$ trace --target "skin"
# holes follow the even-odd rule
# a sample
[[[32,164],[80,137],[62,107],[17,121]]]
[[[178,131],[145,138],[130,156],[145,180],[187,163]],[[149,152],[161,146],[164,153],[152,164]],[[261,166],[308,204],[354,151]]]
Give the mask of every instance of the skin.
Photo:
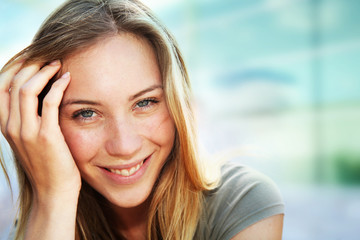
[[[145,40],[128,34],[105,38],[93,46],[66,58],[62,64],[57,60],[48,65],[37,63],[25,66],[22,59],[13,62],[0,72],[0,120],[1,130],[24,168],[34,190],[34,199],[28,222],[25,239],[74,239],[76,211],[82,177],[86,181],[109,201],[112,210],[108,217],[119,233],[130,239],[145,239],[148,199],[154,184],[173,146],[175,129],[167,108],[161,86],[161,78],[154,52]],[[258,222],[237,234],[233,239],[281,239],[283,216],[277,215]],[[118,169],[129,168],[145,160],[145,164],[134,175],[139,174],[127,182],[126,177],[113,178],[106,169],[114,168]],[[60,70],[65,73],[53,85],[43,102],[42,116],[37,116],[37,97],[49,80]]]
[[[23,66],[23,60],[19,60],[12,63],[2,70],[0,76],[0,118],[1,130],[12,148],[24,169],[33,188],[33,203],[24,239],[72,239],[75,233],[75,221],[77,201],[81,184],[80,174],[65,141],[58,123],[58,109],[64,92],[70,80],[68,73],[64,75],[57,81],[44,99],[42,117],[37,116],[37,96],[52,76],[60,70],[60,61],[55,61],[41,69],[44,63],[39,63]]]
[[[83,178],[96,190],[104,196],[112,205],[117,214],[118,227],[125,231],[134,229],[140,223],[145,223],[146,219],[144,214],[148,198],[163,166],[173,146],[175,131],[174,124],[169,114],[163,93],[161,76],[154,52],[150,45],[144,40],[128,34],[108,38],[83,52],[75,54],[64,61],[64,70],[71,72],[72,80],[65,92],[60,112],[60,126],[66,140]],[[104,170],[109,168],[118,169],[129,168],[149,157],[148,165],[143,175],[136,182],[129,184],[121,184],[108,177]],[[147,164],[144,163],[140,170]],[[80,111],[80,115],[74,117]]]
[[[34,188],[34,203],[30,216],[26,235],[26,239],[66,239],[74,237],[74,231],[77,202],[81,185],[81,177],[106,198],[112,206],[114,223],[120,233],[130,238],[143,239],[145,234],[147,200],[161,169],[173,146],[175,130],[165,102],[160,73],[153,50],[145,40],[126,34],[108,38],[81,52],[75,53],[64,61],[61,72],[71,71],[71,76],[67,73],[54,83],[50,91],[44,99],[42,117],[37,115],[37,96],[48,82],[61,68],[60,61],[55,61],[49,65],[39,63],[23,66],[23,61],[17,61],[3,69],[0,76],[1,124],[2,131],[19,158]],[[139,170],[141,175],[128,183],[123,176],[120,184],[107,176],[104,172],[111,168],[115,169],[130,168],[146,160]]]
[[[232,240],[281,240],[282,238],[283,220],[283,214],[278,214],[280,215],[275,215],[264,219],[246,228],[233,237]]]

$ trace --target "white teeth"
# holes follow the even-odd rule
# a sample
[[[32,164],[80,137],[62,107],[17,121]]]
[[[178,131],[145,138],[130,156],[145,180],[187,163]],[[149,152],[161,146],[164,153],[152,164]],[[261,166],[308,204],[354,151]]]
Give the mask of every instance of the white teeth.
[[[129,176],[130,175],[128,170],[126,169],[122,169],[121,171],[121,175],[125,176]]]
[[[135,172],[139,170],[139,169],[143,164],[143,162],[140,163],[130,169],[109,169],[111,172],[122,176],[129,176],[134,174]]]
[[[131,175],[136,171],[136,167],[132,167],[129,172],[129,175]]]

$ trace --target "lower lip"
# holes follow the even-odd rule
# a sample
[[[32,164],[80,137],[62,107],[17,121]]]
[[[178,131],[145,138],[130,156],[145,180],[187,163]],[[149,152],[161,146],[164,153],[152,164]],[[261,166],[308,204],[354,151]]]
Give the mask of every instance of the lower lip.
[[[123,176],[109,171],[104,168],[100,168],[101,170],[109,179],[117,184],[127,185],[136,183],[145,173],[150,163],[150,162],[152,155],[149,156],[149,157],[145,159],[142,165],[139,169],[139,170],[134,173],[133,175],[127,176]]]

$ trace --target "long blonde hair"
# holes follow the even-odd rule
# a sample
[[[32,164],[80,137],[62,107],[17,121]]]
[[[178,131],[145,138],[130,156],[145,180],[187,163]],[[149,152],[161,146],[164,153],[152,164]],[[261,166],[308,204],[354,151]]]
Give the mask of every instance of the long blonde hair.
[[[49,62],[55,59],[63,60],[67,56],[92,45],[104,38],[125,32],[134,34],[149,40],[156,54],[162,78],[167,105],[176,127],[176,134],[174,146],[163,168],[151,195],[147,233],[148,239],[193,239],[203,206],[203,192],[215,186],[205,178],[205,169],[202,165],[197,152],[197,143],[193,111],[191,105],[191,93],[190,84],[186,68],[177,44],[172,36],[147,7],[137,0],[79,0],[75,1],[67,1],[48,17],[35,36],[31,44],[12,59],[25,55],[28,63],[37,61]],[[76,223],[76,239],[114,239],[114,233],[104,214],[105,201],[102,196],[84,182],[80,193]],[[26,223],[31,208],[33,193],[30,183],[21,165],[16,161],[20,191],[17,239],[23,236]],[[46,93],[46,89],[39,97],[41,107],[41,100]]]

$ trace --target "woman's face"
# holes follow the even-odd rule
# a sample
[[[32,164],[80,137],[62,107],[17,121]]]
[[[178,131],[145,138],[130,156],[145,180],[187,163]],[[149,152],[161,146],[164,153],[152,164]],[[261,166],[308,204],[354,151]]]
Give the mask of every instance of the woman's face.
[[[160,72],[154,52],[149,43],[130,34],[123,34],[100,41],[94,46],[73,55],[64,60],[63,71],[69,71],[71,75],[71,81],[65,93],[60,109],[60,125],[65,138],[84,180],[100,193],[113,204],[119,207],[129,208],[138,206],[147,199],[173,146],[175,133],[174,124],[169,114],[165,100]]]

